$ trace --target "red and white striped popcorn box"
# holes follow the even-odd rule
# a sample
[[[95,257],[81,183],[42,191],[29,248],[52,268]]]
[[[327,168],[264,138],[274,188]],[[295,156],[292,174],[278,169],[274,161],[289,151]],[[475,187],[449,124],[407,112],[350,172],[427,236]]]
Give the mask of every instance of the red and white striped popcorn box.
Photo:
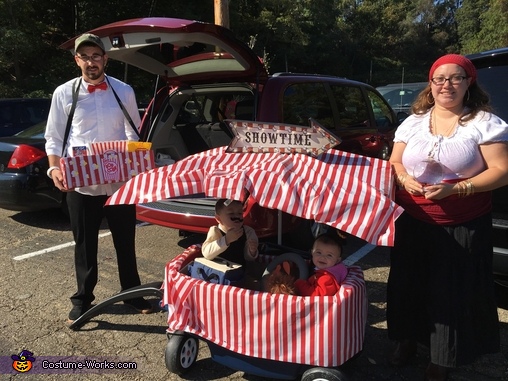
[[[137,175],[141,173],[155,168],[155,163],[154,152],[151,150],[142,150],[138,151],[120,153],[119,157],[121,161],[120,169],[121,173],[122,181],[126,181]]]
[[[114,183],[126,181],[142,172],[155,168],[155,163],[153,151],[149,150],[129,152],[119,152],[111,151],[101,154],[73,157],[65,157],[60,159],[60,164],[64,180],[64,186],[68,189],[93,185]]]
[[[124,152],[128,152],[128,145],[129,141],[125,140],[120,140],[118,141],[112,141],[94,142],[90,144],[90,150],[92,155],[102,154],[108,151]]]

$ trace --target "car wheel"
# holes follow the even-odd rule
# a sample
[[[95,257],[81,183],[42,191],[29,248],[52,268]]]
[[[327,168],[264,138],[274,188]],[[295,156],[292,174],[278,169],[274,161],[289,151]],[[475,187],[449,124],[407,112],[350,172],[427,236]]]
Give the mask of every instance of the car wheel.
[[[329,368],[315,367],[317,368],[312,368],[305,371],[301,378],[301,381],[347,381],[348,377],[341,371],[337,369],[333,368]]]
[[[199,348],[199,340],[181,331],[177,331],[169,337],[165,352],[165,360],[166,366],[169,371],[178,375],[184,374],[196,361]]]

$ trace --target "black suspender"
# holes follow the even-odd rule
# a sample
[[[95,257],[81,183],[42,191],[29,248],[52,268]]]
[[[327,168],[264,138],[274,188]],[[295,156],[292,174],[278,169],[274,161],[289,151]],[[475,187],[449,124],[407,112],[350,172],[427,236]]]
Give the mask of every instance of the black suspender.
[[[70,131],[71,125],[77,102],[80,88],[82,81],[82,77],[74,82],[73,86],[72,105],[67,121],[63,144],[61,157],[65,156],[64,155],[66,146]],[[125,117],[138,137],[141,138],[140,134],[133,122],[132,119],[114,89],[111,85],[107,76],[106,75],[106,80],[114,95]]]
[[[119,105],[123,112],[125,117],[130,124],[132,128],[135,132],[139,139],[141,138],[140,134],[138,130],[134,124],[131,118],[113,87],[111,85],[107,76],[106,75],[106,79],[108,83],[108,85],[111,89]]]
[[[81,76],[79,79],[74,82],[73,86],[72,105],[67,121],[64,137],[61,157],[65,156],[64,155],[67,142],[69,136],[70,130],[71,125],[77,102],[79,90],[81,85],[82,80]]]

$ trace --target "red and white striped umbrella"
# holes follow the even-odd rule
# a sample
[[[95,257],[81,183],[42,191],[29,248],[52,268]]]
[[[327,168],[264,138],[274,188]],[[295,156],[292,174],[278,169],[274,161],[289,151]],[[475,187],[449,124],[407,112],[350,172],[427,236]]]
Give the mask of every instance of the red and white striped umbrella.
[[[210,197],[242,200],[245,188],[260,206],[279,210],[300,217],[329,225],[377,245],[393,246],[394,221],[402,212],[402,208],[393,202],[394,180],[389,162],[332,149],[316,157],[301,154],[259,153],[227,153],[222,147],[195,154],[173,164],[142,173],[131,179],[108,200],[108,205],[145,203],[195,194],[204,194]]]

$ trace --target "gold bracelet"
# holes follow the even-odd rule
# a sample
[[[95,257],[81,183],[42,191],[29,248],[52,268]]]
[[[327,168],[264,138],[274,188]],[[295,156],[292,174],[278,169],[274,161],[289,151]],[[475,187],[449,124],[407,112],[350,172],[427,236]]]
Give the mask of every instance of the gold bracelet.
[[[466,180],[467,190],[467,195],[473,195],[475,193],[475,189],[473,184],[471,180]]]
[[[406,172],[403,172],[397,175],[397,181],[400,187],[404,188],[404,185],[408,175]]]
[[[472,195],[475,193],[475,189],[473,184],[471,180],[465,180],[458,183],[457,184],[458,190],[457,195],[458,193],[458,197],[464,197]]]
[[[463,197],[467,196],[467,185],[465,181],[462,181],[459,183],[461,190],[459,194],[459,197]]]

